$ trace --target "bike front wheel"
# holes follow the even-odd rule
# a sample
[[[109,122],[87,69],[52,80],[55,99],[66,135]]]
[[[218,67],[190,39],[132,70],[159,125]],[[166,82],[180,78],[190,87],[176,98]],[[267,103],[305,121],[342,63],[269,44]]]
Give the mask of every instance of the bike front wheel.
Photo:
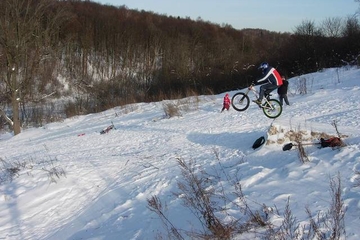
[[[234,109],[238,111],[244,111],[249,107],[250,101],[249,97],[244,93],[242,92],[237,92],[232,98],[232,99],[231,103]]]
[[[263,113],[269,118],[276,118],[280,116],[282,112],[282,106],[278,100],[274,99],[270,99],[264,104],[263,109]],[[269,105],[270,103],[270,107]]]

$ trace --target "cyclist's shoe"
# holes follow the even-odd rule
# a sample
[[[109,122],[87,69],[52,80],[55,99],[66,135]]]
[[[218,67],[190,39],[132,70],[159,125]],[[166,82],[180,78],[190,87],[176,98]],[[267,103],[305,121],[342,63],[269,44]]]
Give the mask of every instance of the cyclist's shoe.
[[[261,101],[258,99],[254,100],[253,101],[253,102],[259,105],[261,105]]]

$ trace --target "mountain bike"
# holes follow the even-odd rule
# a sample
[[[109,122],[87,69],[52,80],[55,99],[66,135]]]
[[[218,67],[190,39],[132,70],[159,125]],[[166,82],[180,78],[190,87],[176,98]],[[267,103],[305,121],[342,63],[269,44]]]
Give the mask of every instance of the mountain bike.
[[[231,102],[233,108],[238,111],[244,111],[249,107],[250,103],[249,92],[253,92],[253,93],[257,100],[259,96],[258,92],[255,88],[255,84],[251,82],[251,85],[247,88],[246,92],[239,92],[234,95]],[[282,112],[282,106],[278,100],[274,99],[270,99],[271,95],[272,94],[265,94],[264,98],[264,102],[261,104],[257,104],[263,111],[264,114],[269,118],[276,118],[280,116]]]

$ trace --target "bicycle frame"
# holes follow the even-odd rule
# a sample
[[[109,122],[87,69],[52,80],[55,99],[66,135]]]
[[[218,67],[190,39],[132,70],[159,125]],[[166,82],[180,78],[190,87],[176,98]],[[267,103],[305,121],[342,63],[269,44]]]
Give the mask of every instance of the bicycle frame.
[[[270,94],[266,95],[268,96],[264,96],[265,103],[260,106],[259,104],[260,109],[261,108],[264,108],[273,110],[274,109],[272,105],[270,104],[268,100],[270,96]],[[249,89],[245,92],[246,96],[251,90],[256,98],[257,100],[259,97],[259,92],[255,89],[254,85],[251,84],[248,88]]]
[[[245,111],[249,106],[251,101],[249,97],[249,92],[251,91],[258,100],[259,96],[259,93],[255,88],[254,84],[252,84],[243,92],[238,92],[234,94],[231,100],[232,107],[237,111]],[[272,118],[276,118],[280,115],[282,111],[282,107],[279,101],[275,99],[270,99],[271,94],[267,94],[264,97],[265,100],[263,104],[257,104],[259,107],[267,117]]]

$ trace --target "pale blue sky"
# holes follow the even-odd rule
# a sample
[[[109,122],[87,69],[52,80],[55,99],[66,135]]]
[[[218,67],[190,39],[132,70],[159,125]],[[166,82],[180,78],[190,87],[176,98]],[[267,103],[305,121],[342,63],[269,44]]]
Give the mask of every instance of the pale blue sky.
[[[222,1],[216,0],[93,0],[96,2],[116,6],[126,5],[129,9],[133,9],[149,11],[159,14],[163,14],[169,16],[189,17],[195,21],[199,16],[205,21],[220,24],[226,23],[237,29],[250,28],[260,28],[272,31],[285,32],[293,32],[296,26],[300,25],[304,19],[313,21],[317,24],[330,17],[338,17],[345,18],[354,15],[359,9],[359,3],[352,0],[226,0]]]

